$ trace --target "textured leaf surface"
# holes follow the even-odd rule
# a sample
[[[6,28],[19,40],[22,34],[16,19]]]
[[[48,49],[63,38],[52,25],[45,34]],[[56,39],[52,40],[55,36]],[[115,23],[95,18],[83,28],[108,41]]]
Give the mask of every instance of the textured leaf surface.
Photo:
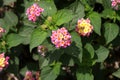
[[[40,7],[44,8],[44,10],[43,15],[46,16],[50,16],[54,15],[57,11],[56,7],[54,3],[54,1],[39,1]]]
[[[22,27],[22,28],[19,33],[19,35],[23,37],[23,44],[29,44],[30,42],[31,35],[34,29],[33,27],[29,27],[26,26]]]
[[[69,23],[68,28],[70,30],[74,29],[78,20],[79,19],[83,18],[85,16],[84,7],[81,3],[76,1],[77,2],[72,3],[69,7],[68,5],[68,10],[69,8],[72,12],[73,15],[74,13],[72,21]],[[66,25],[66,27],[67,27],[67,26]]]
[[[4,1],[4,5],[10,5],[12,3],[16,2],[16,0],[2,0]]]
[[[47,36],[47,32],[41,31],[39,29],[35,29],[37,30],[34,30],[31,36],[30,45],[30,51],[35,47],[36,47],[42,43],[46,38]]]
[[[109,51],[108,49],[102,46],[101,46],[95,51],[97,56],[98,57],[97,62],[102,62],[108,57]]]
[[[5,14],[5,15],[4,19],[7,25],[12,26],[16,26],[18,22],[18,17],[11,11],[7,11]]]
[[[94,49],[91,44],[87,43],[85,46],[85,48],[90,54],[91,58],[95,57],[94,56]]]
[[[44,67],[41,72],[41,79],[44,80],[55,80],[59,74],[60,73],[60,69],[61,63],[56,63],[53,68],[49,67]]]
[[[60,26],[61,24],[69,22],[71,19],[72,21],[73,15],[72,16],[71,11],[66,9],[64,9],[59,11],[53,16],[53,20],[57,26]]]
[[[76,74],[77,80],[94,80],[94,78],[92,74],[88,73],[81,73],[77,72]]]
[[[14,47],[22,43],[23,41],[23,37],[17,34],[9,34],[7,37],[7,42],[9,46],[9,48]]]
[[[101,18],[99,14],[95,12],[94,12],[89,15],[89,16],[91,23],[93,26],[93,30],[99,35],[101,35],[101,31],[100,33],[101,29]]]
[[[104,26],[105,30],[104,35],[106,42],[107,45],[109,43],[116,38],[119,32],[119,26],[117,24],[111,23],[105,23]]]
[[[116,77],[120,78],[120,69],[119,69],[115,72],[111,74],[114,75]]]

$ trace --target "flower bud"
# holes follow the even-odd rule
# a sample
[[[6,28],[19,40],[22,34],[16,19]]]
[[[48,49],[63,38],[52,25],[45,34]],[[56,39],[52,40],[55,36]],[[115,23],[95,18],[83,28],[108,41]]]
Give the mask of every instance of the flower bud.
[[[37,51],[38,49],[38,53],[39,53],[43,56],[45,56],[45,53],[48,51],[46,47],[42,45],[40,46],[38,46]]]

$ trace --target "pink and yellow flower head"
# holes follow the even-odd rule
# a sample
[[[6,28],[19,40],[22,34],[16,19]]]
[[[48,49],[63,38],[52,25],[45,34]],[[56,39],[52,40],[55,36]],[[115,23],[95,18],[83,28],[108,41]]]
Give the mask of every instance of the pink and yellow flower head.
[[[85,36],[89,36],[92,31],[93,31],[93,27],[90,23],[90,20],[87,18],[86,20],[82,18],[83,19],[79,19],[77,23],[76,30],[77,31],[79,35]]]
[[[114,9],[118,10],[118,8],[120,4],[120,0],[111,0],[111,5]]]
[[[35,80],[31,71],[27,71],[25,75],[25,78],[22,80]]]
[[[55,31],[52,31],[52,34],[51,39],[52,43],[57,47],[55,48],[61,48],[59,47],[66,48],[68,46],[70,46],[71,42],[71,36],[69,32],[68,32],[66,28],[63,27]]]
[[[8,63],[9,57],[6,57],[5,59],[4,53],[1,53],[0,56],[0,71],[4,70],[2,69],[8,66],[10,64]]]
[[[38,19],[36,18],[41,15],[41,13],[45,10],[38,5],[39,4],[34,3],[33,5],[29,7],[26,11],[26,15],[27,15],[29,20],[34,22]]]

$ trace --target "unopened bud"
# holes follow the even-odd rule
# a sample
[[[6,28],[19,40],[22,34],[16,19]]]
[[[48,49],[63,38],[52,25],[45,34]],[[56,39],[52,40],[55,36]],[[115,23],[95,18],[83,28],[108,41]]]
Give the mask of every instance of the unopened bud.
[[[47,28],[47,25],[43,24],[42,26],[41,24],[41,28],[44,30],[48,29]]]
[[[6,45],[6,42],[4,41],[2,41],[1,45],[4,46]]]
[[[52,17],[48,16],[47,20],[51,22],[52,21]]]

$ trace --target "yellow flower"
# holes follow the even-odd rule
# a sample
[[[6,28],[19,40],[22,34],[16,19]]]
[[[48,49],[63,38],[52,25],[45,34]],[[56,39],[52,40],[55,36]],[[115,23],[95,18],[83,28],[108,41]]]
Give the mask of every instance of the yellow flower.
[[[4,61],[5,63],[5,58],[0,58],[0,67],[5,67]]]
[[[0,71],[10,63],[8,63],[9,57],[4,57],[4,53],[3,53],[1,54],[0,55]]]
[[[87,18],[86,20],[82,18],[83,19],[78,20],[77,27],[76,25],[76,30],[80,35],[85,36],[89,36],[93,29],[93,27],[90,23],[90,20]]]

